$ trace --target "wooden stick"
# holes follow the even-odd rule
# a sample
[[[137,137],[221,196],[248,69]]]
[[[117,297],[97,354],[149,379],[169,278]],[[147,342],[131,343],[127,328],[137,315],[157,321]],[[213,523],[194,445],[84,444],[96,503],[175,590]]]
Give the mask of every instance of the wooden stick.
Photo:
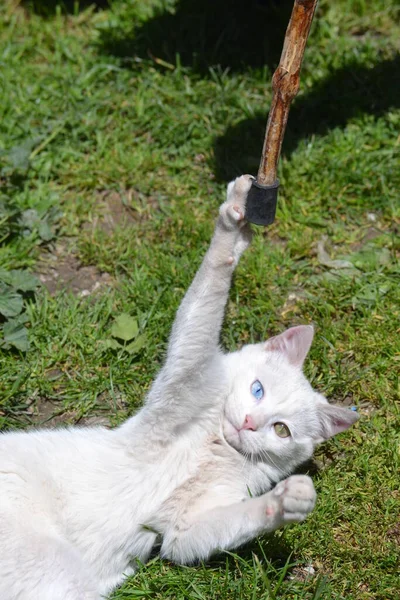
[[[257,182],[263,185],[273,185],[276,181],[277,167],[291,102],[298,92],[300,80],[300,71],[305,48],[316,5],[318,0],[295,0],[293,9],[285,37],[284,44],[279,65],[272,78],[273,97],[267,124],[261,160],[257,177]]]

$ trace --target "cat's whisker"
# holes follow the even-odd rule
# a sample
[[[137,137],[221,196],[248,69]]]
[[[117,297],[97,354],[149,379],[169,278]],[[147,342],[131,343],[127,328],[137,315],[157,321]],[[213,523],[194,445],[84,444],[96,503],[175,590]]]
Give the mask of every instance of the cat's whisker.
[[[270,453],[265,449],[262,449],[261,454],[262,452],[262,454],[276,469],[280,470],[280,468],[275,462],[272,458]]]
[[[243,450],[242,454],[244,459],[242,462],[240,469],[240,475],[242,475],[245,471],[248,466],[249,456],[250,456],[248,452],[244,450]]]

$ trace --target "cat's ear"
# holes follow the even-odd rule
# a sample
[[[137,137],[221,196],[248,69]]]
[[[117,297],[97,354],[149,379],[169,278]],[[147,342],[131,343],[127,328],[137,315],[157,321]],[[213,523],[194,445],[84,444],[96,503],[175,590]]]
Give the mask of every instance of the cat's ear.
[[[318,415],[320,426],[320,437],[316,440],[318,444],[328,439],[341,432],[345,431],[358,421],[359,415],[355,412],[347,408],[325,403],[318,406]]]
[[[275,351],[284,354],[290,363],[294,366],[301,368],[311,346],[314,334],[314,330],[312,326],[297,326],[289,329],[277,336],[271,338],[266,342],[265,349],[268,351]]]

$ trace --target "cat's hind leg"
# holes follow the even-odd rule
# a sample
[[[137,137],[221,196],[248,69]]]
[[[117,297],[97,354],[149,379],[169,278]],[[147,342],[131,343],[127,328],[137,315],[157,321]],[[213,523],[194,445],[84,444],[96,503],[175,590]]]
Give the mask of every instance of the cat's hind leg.
[[[90,574],[90,569],[85,565],[77,551],[67,542],[61,539],[30,531],[22,534],[20,528],[10,533],[10,537],[1,540],[0,557],[0,600],[100,600],[100,595],[97,591],[94,578]]]

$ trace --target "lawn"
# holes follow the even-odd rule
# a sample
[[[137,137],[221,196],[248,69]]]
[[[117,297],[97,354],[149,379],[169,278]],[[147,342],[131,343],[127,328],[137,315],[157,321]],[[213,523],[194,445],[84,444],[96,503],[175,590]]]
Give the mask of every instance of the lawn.
[[[92,3],[8,0],[0,6],[0,425],[3,430],[77,423],[117,424],[137,409],[161,363],[175,311],[204,254],[227,181],[237,174],[257,171],[271,90],[270,81],[279,56],[292,1],[154,0],[114,0]],[[320,0],[306,52],[300,90],[291,111],[280,167],[281,188],[276,223],[265,230],[258,228],[252,248],[242,259],[232,289],[221,342],[228,350],[250,341],[259,341],[293,324],[314,322],[317,336],[305,369],[314,386],[336,402],[356,406],[362,418],[354,428],[322,446],[304,471],[313,475],[319,498],[316,509],[307,521],[197,567],[185,568],[154,559],[112,596],[114,600],[141,598],[238,600],[297,599],[393,600],[399,598],[398,551],[400,540],[399,444],[400,288],[399,282],[400,88],[400,42],[399,6],[397,0]],[[118,333],[123,313],[130,315],[128,340],[121,340]]]

